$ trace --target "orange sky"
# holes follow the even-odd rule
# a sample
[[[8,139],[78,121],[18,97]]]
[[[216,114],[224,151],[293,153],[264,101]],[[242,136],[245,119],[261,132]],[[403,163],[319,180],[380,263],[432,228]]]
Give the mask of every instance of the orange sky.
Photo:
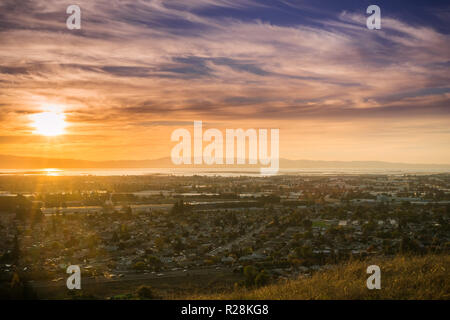
[[[303,22],[284,24],[226,16],[214,17],[200,13],[209,6],[239,10],[250,10],[258,5],[252,1],[237,2],[213,0],[192,1],[189,8],[166,5],[159,1],[141,2],[132,12],[124,0],[119,7],[109,6],[107,1],[79,1],[83,17],[81,30],[67,30],[65,8],[59,1],[40,1],[21,9],[10,0],[0,5],[0,42],[0,154],[96,160],[123,159],[151,159],[169,156],[174,143],[170,141],[170,133],[177,128],[192,128],[194,120],[203,120],[205,128],[280,128],[280,157],[294,159],[341,160],[375,160],[418,163],[450,163],[450,109],[449,68],[450,36],[426,25],[418,27],[394,16],[384,15],[382,30],[371,31],[366,28],[364,14],[341,11],[331,13],[316,25]],[[47,137],[36,133],[32,125],[32,115],[50,110],[64,113],[68,125],[63,136]]]

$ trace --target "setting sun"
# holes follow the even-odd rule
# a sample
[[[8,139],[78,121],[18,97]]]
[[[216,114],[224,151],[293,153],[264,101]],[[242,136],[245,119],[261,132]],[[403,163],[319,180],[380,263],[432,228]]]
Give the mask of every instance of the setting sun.
[[[55,136],[63,134],[66,127],[65,116],[63,113],[51,112],[42,112],[44,113],[35,114],[29,117],[33,120],[32,126],[36,129],[33,133],[42,135],[47,136]]]

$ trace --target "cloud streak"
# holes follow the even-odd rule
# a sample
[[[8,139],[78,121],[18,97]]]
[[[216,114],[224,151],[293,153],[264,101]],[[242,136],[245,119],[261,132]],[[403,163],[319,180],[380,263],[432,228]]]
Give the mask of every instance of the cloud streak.
[[[149,134],[142,129],[144,123],[182,123],[198,119],[219,123],[259,123],[272,120],[275,126],[295,126],[295,121],[316,121],[321,123],[363,121],[369,123],[375,119],[387,118],[402,121],[406,119],[449,119],[449,68],[450,36],[430,23],[419,25],[401,19],[395,14],[383,13],[382,30],[372,31],[365,29],[364,8],[325,10],[309,3],[285,1],[236,1],[226,0],[164,1],[77,1],[82,9],[82,31],[65,29],[65,6],[59,1],[28,0],[20,3],[7,0],[0,4],[0,36],[2,47],[0,54],[0,93],[2,136],[14,129],[20,136],[27,132],[26,114],[40,111],[47,105],[61,105],[74,129],[94,136],[108,132],[113,136],[126,125],[135,136]],[[442,144],[449,142],[448,132],[438,136]],[[344,132],[353,132],[349,124]]]

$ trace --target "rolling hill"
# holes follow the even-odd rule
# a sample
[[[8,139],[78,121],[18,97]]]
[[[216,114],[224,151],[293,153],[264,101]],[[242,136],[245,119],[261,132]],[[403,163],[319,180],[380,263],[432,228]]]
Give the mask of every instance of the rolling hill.
[[[15,156],[9,155],[0,155],[0,169],[33,169],[56,168],[66,169],[73,168],[162,168],[183,167],[187,168],[195,166],[189,165],[175,166],[169,157],[149,160],[122,160],[100,161],[92,161],[73,159],[61,159],[38,157]],[[308,160],[293,160],[280,158],[280,168],[287,169],[316,169],[339,168],[366,169],[371,169],[375,168],[382,169],[404,169],[423,170],[428,169],[441,170],[445,172],[450,171],[450,164],[421,164],[399,163],[376,161],[330,161]],[[210,166],[202,165],[196,167],[213,168],[258,168],[262,166],[258,165],[242,165],[236,166],[218,165]]]

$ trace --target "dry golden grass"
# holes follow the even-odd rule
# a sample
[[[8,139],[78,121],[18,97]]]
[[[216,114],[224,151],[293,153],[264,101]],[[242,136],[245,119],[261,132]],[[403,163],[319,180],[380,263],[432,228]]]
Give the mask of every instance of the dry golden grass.
[[[285,281],[254,290],[238,289],[231,293],[225,294],[189,297],[193,299],[213,299],[262,300],[266,299],[275,300],[338,299],[336,300],[354,299],[450,299],[450,255],[427,255],[425,256],[401,256],[393,258],[380,258],[363,261],[352,261],[328,270],[315,273],[309,278],[300,278],[296,280]],[[366,274],[366,268],[373,263],[381,268],[381,290],[367,290],[366,281],[370,275]]]

